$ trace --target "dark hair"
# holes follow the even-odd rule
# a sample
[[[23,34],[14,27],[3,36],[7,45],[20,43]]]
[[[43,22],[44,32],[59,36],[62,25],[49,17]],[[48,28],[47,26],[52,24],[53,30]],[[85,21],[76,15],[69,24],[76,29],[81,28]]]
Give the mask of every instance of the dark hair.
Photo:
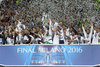
[[[5,67],[1,65],[0,65],[0,67]]]
[[[100,67],[100,66],[93,66],[96,67]]]

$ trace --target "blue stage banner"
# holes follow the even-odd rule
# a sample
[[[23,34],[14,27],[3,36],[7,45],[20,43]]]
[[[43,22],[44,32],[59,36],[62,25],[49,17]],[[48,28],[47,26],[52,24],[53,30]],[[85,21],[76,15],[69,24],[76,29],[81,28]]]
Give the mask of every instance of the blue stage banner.
[[[7,65],[93,65],[100,64],[100,46],[98,45],[92,46],[94,45],[36,45],[26,46],[22,45],[24,46],[0,46],[0,64]]]

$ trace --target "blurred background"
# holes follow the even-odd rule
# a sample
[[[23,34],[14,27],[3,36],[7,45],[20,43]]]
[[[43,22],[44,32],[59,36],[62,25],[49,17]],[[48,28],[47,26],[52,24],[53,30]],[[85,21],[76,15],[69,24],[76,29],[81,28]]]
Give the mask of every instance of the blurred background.
[[[8,25],[10,25],[6,23],[10,23],[11,25],[11,21],[13,23],[16,19],[17,18],[19,20],[23,18],[25,19],[25,25],[31,27],[32,24],[35,23],[40,23],[41,21],[42,15],[44,11],[45,13],[49,14],[50,18],[55,18],[57,22],[60,22],[61,21],[67,25],[67,23],[68,25],[71,21],[74,26],[75,26],[76,30],[78,27],[81,27],[81,23],[84,23],[86,27],[87,25],[88,27],[88,21],[91,20],[94,22],[94,27],[99,27],[100,29],[100,4],[100,0],[0,0],[0,26],[5,25],[3,26]]]

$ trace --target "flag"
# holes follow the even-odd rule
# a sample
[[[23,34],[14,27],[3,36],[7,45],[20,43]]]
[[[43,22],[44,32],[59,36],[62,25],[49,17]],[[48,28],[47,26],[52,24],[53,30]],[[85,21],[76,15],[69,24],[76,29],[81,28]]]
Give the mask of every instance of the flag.
[[[100,2],[100,0],[97,1]]]
[[[86,23],[84,26],[85,30],[87,27]]]
[[[96,2],[94,5],[95,6],[93,7],[97,9],[98,7],[98,3],[100,2]]]
[[[16,0],[16,4],[19,4],[21,2],[18,0]]]

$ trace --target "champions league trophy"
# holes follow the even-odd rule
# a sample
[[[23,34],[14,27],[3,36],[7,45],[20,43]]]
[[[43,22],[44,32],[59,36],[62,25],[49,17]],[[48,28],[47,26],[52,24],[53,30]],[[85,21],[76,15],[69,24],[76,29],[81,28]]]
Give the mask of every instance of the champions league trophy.
[[[43,12],[42,21],[45,26],[48,25],[49,15]]]

